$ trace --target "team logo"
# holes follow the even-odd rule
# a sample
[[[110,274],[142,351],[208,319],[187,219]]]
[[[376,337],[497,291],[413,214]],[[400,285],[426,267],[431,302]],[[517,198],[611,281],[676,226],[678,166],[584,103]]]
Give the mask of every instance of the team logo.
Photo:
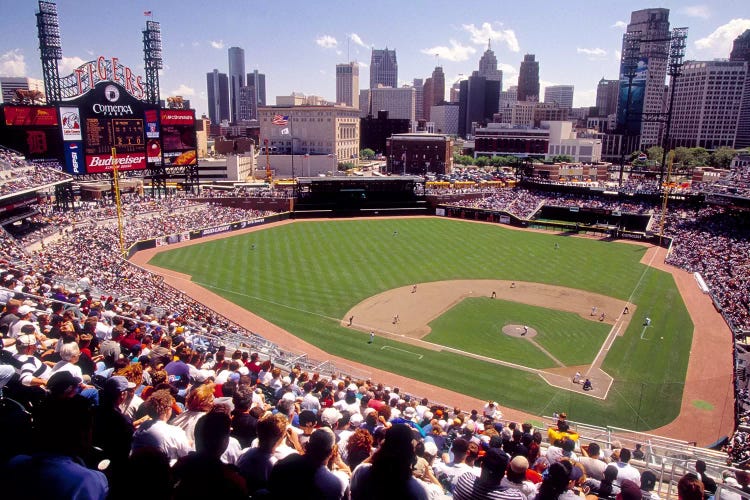
[[[113,85],[107,85],[104,91],[105,97],[108,101],[113,102],[117,102],[120,96],[120,93],[117,87]]]

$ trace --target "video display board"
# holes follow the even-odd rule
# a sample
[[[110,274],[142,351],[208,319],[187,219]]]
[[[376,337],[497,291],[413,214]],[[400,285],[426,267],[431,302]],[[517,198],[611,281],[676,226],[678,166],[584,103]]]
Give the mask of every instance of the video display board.
[[[30,160],[37,161],[46,160],[57,161],[61,160],[62,140],[59,133],[59,125],[57,109],[49,106],[36,106],[2,105],[2,122],[0,122],[0,132],[1,144],[21,153]]]
[[[195,110],[170,110],[161,110],[161,140],[164,165],[197,165],[197,142],[195,126]]]

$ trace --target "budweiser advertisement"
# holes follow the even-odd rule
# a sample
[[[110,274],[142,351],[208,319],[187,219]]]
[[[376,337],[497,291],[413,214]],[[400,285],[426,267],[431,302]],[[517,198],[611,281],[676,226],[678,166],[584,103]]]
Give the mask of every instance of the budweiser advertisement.
[[[145,151],[142,153],[128,153],[118,154],[116,160],[119,170],[123,171],[128,170],[146,169],[146,158]],[[113,159],[111,155],[100,155],[86,155],[86,173],[93,173],[111,172],[113,169]]]

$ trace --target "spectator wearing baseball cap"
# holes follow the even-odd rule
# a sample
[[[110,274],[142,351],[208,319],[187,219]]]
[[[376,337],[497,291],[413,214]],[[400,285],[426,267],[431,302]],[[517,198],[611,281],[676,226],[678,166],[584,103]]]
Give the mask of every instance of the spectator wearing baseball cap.
[[[111,461],[110,470],[114,482],[126,480],[120,475],[126,465],[131,448],[134,429],[132,420],[120,412],[120,407],[128,396],[128,390],[135,388],[135,384],[130,382],[124,376],[114,376],[106,380],[99,392],[99,404],[96,409],[93,430],[93,443],[104,451],[105,456]]]

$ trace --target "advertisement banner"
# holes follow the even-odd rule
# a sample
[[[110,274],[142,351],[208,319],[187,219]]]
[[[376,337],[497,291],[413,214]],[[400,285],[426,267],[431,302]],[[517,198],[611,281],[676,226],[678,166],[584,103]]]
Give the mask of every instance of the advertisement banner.
[[[149,164],[161,165],[162,161],[162,154],[160,141],[157,139],[149,139],[147,143],[147,160]]]
[[[146,169],[146,156],[142,153],[118,153],[117,157],[117,161],[120,171]],[[86,173],[96,173],[109,172],[113,171],[112,162],[113,164],[111,155],[90,155],[86,154]]]
[[[640,134],[646,86],[646,82],[648,77],[648,57],[642,57],[638,62],[636,69],[635,75],[630,86],[628,77],[623,74],[620,75],[620,82],[617,111],[617,129],[631,136]],[[626,117],[626,112],[628,101],[628,94],[630,94],[630,107]]]
[[[18,106],[6,105],[4,108],[4,115],[5,125],[10,126],[58,126],[57,112],[54,107],[32,106]]]
[[[197,143],[195,127],[195,118],[193,110],[161,110],[160,122],[161,126],[162,150],[164,164],[167,166],[174,165],[197,165]]]
[[[81,121],[79,109],[76,107],[60,107],[60,119],[63,141],[82,141]]]
[[[155,109],[145,110],[146,137],[150,139],[158,139],[160,134],[159,133],[158,111]]]
[[[76,175],[85,174],[86,172],[83,161],[84,159],[83,146],[82,142],[66,142],[64,146],[65,162],[65,172]]]

